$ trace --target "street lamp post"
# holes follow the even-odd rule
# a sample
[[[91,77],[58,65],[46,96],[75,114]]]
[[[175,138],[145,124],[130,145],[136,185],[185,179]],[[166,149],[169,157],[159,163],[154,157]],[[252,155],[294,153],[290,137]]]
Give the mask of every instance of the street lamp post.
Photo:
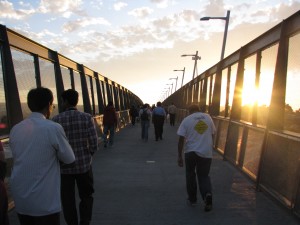
[[[162,94],[162,99],[166,99],[167,97],[167,91],[164,91]]]
[[[173,83],[170,84],[165,84],[168,85],[172,85],[171,90],[171,95],[173,91]]]
[[[169,97],[170,87],[166,87],[165,89],[169,89],[165,92],[167,93],[167,97]]]
[[[169,78],[169,80],[173,80],[174,79],[176,80],[175,86],[175,90],[174,93],[176,91],[177,85],[178,75],[176,78]]]
[[[182,88],[184,78],[185,70],[185,66],[183,70],[172,70],[175,71],[183,71],[182,81],[181,86]]]
[[[197,61],[201,59],[200,55],[199,57],[198,55],[198,51],[195,52],[197,53],[193,55],[189,54],[185,54],[181,55],[181,57],[192,56],[193,58],[191,59],[195,60],[193,74],[193,79],[194,79],[197,66]]]
[[[221,60],[223,60],[225,51],[225,48],[227,37],[228,28],[230,16],[230,10],[227,10],[227,14],[226,17],[203,17],[199,20],[203,21],[207,21],[211,19],[218,19],[225,20],[226,24],[225,22],[225,28],[224,32],[222,48],[221,55]]]

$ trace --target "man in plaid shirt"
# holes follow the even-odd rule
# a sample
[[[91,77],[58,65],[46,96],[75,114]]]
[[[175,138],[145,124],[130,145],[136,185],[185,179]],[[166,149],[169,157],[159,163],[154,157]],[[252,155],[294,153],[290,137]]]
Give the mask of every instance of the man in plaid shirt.
[[[67,223],[69,225],[79,224],[78,221],[75,196],[75,182],[76,182],[80,200],[79,208],[80,220],[80,225],[86,225],[90,224],[92,215],[93,199],[94,187],[93,187],[92,158],[93,154],[98,150],[98,138],[96,129],[92,115],[78,111],[76,107],[78,102],[78,92],[72,89],[64,91],[61,95],[65,111],[53,117],[53,121],[61,124],[64,130],[75,155],[75,167],[61,168],[61,196],[64,216]]]

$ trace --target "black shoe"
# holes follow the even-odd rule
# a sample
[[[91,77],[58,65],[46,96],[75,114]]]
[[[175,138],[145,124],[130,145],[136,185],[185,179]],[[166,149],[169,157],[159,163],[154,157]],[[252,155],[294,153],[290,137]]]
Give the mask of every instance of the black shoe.
[[[207,212],[212,210],[212,194],[211,193],[207,193],[205,197],[205,206],[204,210]]]
[[[107,144],[104,144],[104,148],[107,148]]]

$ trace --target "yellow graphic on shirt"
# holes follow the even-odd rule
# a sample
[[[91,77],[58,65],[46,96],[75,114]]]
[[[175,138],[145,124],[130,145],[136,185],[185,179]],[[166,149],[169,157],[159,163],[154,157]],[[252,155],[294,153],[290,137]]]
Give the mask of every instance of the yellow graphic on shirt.
[[[194,128],[195,130],[196,131],[200,134],[202,134],[206,131],[208,127],[206,123],[200,120],[195,126]]]

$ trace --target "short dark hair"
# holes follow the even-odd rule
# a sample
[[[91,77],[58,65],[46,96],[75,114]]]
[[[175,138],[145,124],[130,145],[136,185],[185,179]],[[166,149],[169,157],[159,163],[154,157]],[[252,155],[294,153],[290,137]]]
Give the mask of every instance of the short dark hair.
[[[162,106],[162,103],[161,102],[157,102],[157,106]]]
[[[27,97],[27,102],[29,109],[33,112],[39,112],[41,111],[46,107],[52,104],[53,102],[53,94],[51,90],[47,88],[41,87],[37,87],[39,88],[34,88],[29,91]]]
[[[188,107],[190,108],[188,108],[190,113],[199,112],[200,112],[199,106],[195,104],[193,104]]]
[[[67,101],[71,106],[76,106],[78,102],[78,97],[79,95],[77,91],[73,89],[69,89],[62,92],[61,96],[63,100],[63,101]]]

